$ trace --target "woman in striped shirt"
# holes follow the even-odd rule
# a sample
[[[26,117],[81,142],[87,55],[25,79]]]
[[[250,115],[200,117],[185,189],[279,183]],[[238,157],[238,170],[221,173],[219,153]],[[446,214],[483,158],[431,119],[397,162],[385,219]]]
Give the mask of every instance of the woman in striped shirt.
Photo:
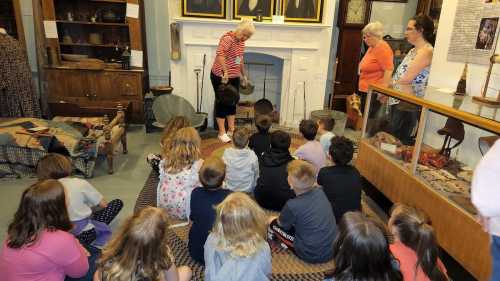
[[[233,85],[238,90],[241,83],[244,87],[247,83],[247,78],[243,60],[245,41],[251,37],[255,31],[255,27],[251,21],[243,20],[238,26],[236,30],[227,32],[221,38],[216,53],[216,58],[211,71],[211,81],[216,93],[221,83]],[[216,101],[215,110],[216,120],[219,132],[218,136],[221,141],[225,143],[230,142],[232,134],[235,128],[235,120],[236,106],[225,105]],[[225,121],[226,117],[228,122],[228,130],[226,134]]]

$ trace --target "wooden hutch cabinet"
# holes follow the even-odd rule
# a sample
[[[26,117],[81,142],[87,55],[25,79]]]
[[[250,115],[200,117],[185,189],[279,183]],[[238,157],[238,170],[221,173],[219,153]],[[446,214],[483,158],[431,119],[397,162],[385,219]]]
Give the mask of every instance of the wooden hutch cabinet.
[[[45,31],[37,36],[43,44],[44,51],[38,53],[43,55],[43,79],[45,83],[44,89],[52,115],[62,114],[60,103],[70,103],[77,106],[99,108],[99,104],[109,104],[109,102],[120,102],[130,104],[131,122],[143,122],[143,96],[148,87],[146,61],[147,63],[144,29],[143,0],[42,0],[39,7],[34,7],[40,9],[38,25]],[[143,52],[142,61],[132,58],[132,65],[129,69],[123,66],[123,56],[125,49],[134,56]],[[58,38],[51,38],[44,29],[50,23],[55,21]],[[78,116],[78,111],[73,113]]]

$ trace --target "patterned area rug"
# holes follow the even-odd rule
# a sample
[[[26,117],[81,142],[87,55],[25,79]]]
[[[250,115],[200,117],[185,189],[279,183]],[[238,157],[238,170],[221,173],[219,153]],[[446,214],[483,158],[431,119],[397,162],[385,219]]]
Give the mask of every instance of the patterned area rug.
[[[271,244],[272,254],[272,273],[271,280],[276,281],[294,280],[301,281],[318,281],[323,280],[325,271],[333,268],[334,264],[330,262],[322,264],[308,264],[299,259],[289,251],[283,249],[278,245]],[[173,228],[169,232],[169,244],[173,253],[176,258],[176,265],[188,265],[193,269],[193,281],[203,280],[204,267],[190,258],[187,246],[190,225]],[[152,170],[147,180],[137,199],[134,211],[136,212],[147,206],[156,206],[156,190],[158,183],[158,174]],[[202,140],[202,157],[206,158],[211,155],[215,155],[222,156],[223,152],[226,147],[230,147],[230,144],[223,144],[216,139],[211,138]],[[369,199],[363,196],[362,203],[363,212],[372,217],[379,219],[378,212]],[[304,141],[293,135],[291,150],[293,151],[301,145]],[[175,225],[181,221],[172,220],[170,225]],[[273,213],[269,211],[269,215],[277,215],[277,213]]]
[[[202,154],[202,158],[205,159],[210,156],[213,155],[217,156],[222,157],[224,150],[232,146],[231,144],[225,144],[220,141],[216,138],[209,138],[204,140],[203,138],[201,148]],[[291,136],[291,143],[290,150],[292,154],[299,146],[305,143],[304,139],[294,134],[290,134]]]

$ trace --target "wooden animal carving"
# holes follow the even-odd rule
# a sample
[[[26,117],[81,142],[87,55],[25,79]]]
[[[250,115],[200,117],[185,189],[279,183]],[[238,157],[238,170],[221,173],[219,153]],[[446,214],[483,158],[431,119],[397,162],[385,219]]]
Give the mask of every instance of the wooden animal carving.
[[[356,130],[361,130],[363,121],[363,116],[360,108],[361,106],[361,100],[359,96],[354,93],[346,98],[347,118],[348,118],[347,123],[348,126]]]

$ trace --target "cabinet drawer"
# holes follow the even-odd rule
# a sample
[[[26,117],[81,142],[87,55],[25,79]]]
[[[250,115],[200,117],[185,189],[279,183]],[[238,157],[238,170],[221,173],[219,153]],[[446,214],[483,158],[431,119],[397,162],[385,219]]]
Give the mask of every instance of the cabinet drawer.
[[[87,71],[73,70],[66,70],[46,69],[47,89],[48,97],[84,97],[89,94],[88,83],[89,74]]]
[[[141,76],[137,74],[119,73],[114,74],[117,76],[119,91],[120,96],[125,97],[129,97],[136,96],[136,98],[141,98],[142,96],[142,83]]]

